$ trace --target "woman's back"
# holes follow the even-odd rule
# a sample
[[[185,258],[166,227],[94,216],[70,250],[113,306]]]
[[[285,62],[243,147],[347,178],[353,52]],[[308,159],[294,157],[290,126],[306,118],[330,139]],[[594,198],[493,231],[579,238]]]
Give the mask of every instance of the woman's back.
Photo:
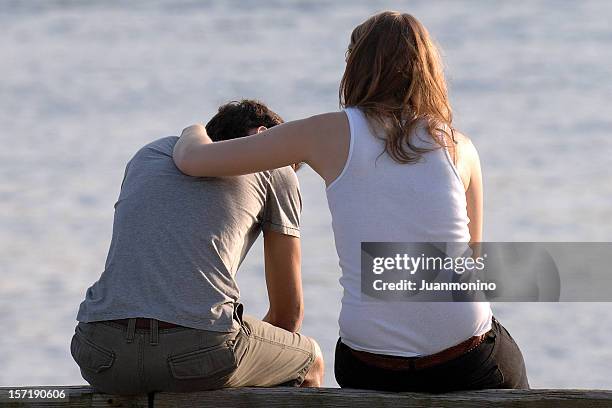
[[[445,148],[439,148],[424,154],[419,162],[412,164],[399,164],[386,153],[381,155],[385,146],[384,141],[374,136],[362,111],[356,108],[345,109],[350,124],[350,145],[348,157],[342,173],[326,188],[336,245],[342,271],[340,282],[344,289],[340,319],[340,333],[343,343],[354,349],[380,354],[403,356],[428,355],[457,344],[469,337],[487,332],[491,326],[491,310],[489,303],[443,302],[407,302],[363,300],[361,293],[361,242],[470,242],[464,186]],[[437,147],[424,126],[417,126],[413,140],[418,147],[433,148]]]

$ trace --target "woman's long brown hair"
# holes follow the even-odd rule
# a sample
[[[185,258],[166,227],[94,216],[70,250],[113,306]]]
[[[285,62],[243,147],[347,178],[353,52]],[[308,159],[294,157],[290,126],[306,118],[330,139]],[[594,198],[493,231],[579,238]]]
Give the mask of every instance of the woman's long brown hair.
[[[438,50],[424,26],[410,14],[386,11],[371,17],[353,30],[347,56],[346,67],[340,86],[340,103],[342,107],[358,107],[363,111],[370,122],[378,125],[377,136],[385,141],[385,149],[396,162],[403,163],[413,163],[418,161],[423,153],[433,150],[416,146],[411,139],[416,126],[421,120],[425,120],[428,131],[439,146],[449,148],[454,157],[454,142],[454,136],[452,128],[452,111],[449,103],[446,84]]]

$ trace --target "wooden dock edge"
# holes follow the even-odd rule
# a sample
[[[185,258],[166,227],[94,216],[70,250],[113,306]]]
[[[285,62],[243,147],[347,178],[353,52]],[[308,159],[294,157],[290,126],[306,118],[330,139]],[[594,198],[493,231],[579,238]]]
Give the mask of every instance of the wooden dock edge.
[[[527,407],[546,408],[584,408],[612,407],[612,390],[535,389],[531,390],[489,390],[451,393],[445,394],[395,393],[333,388],[320,388],[306,389],[285,387],[228,389],[191,393],[159,393],[129,397],[108,395],[95,392],[90,386],[29,386],[27,387],[0,387],[0,408],[30,406],[53,407],[157,407],[161,408],[176,407],[221,407],[225,408],[287,407],[335,407],[358,408],[398,407],[483,408]],[[39,400],[24,398],[10,398],[10,390],[34,390],[43,389],[65,390],[66,398]]]

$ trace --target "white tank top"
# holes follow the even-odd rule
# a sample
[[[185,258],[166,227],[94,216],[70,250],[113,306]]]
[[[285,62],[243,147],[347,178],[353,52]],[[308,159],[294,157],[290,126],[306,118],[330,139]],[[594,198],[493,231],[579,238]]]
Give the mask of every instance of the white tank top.
[[[342,342],[354,349],[379,354],[401,356],[429,355],[457,344],[473,336],[482,334],[490,330],[492,312],[488,302],[410,302],[361,300],[361,251],[361,241],[387,242],[470,242],[464,186],[447,150],[441,148],[424,154],[423,160],[415,164],[398,164],[386,153],[381,155],[385,143],[374,136],[363,113],[358,108],[346,108],[346,112],[350,126],[350,145],[348,157],[342,172],[327,188],[326,193],[331,214],[336,247],[342,273],[340,282],[344,290],[339,323]],[[433,140],[423,125],[415,131],[414,141],[432,147]]]

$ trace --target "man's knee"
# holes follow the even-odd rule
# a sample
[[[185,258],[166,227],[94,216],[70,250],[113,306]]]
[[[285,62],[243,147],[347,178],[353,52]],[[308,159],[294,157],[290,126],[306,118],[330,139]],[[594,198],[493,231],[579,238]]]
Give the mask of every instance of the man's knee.
[[[314,346],[314,360],[309,369],[305,377],[302,387],[318,387],[322,386],[324,375],[324,368],[325,370],[323,355],[320,348],[318,344],[315,340],[311,338],[311,340]]]

